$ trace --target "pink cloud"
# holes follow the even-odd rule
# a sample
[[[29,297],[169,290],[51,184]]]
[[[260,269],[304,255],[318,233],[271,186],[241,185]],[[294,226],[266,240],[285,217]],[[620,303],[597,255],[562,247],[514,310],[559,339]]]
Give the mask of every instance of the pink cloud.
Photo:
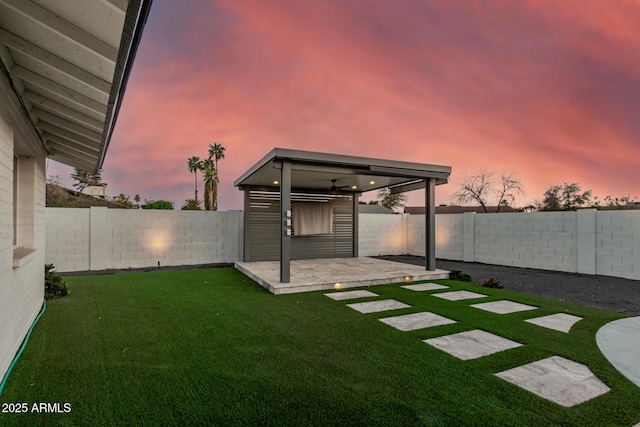
[[[601,195],[634,193],[640,174],[634,164],[640,152],[640,96],[638,81],[640,62],[635,54],[640,48],[640,16],[627,2],[577,2],[460,2],[438,1],[399,4],[385,1],[349,2],[265,2],[255,1],[192,2],[190,8],[169,2],[154,4],[105,165],[111,188],[152,198],[170,198],[179,203],[193,195],[193,175],[186,170],[186,159],[192,155],[205,156],[209,142],[223,142],[228,157],[220,163],[221,208],[241,208],[241,193],[232,187],[233,181],[274,146],[452,165],[454,183],[462,173],[473,173],[481,169],[519,171],[529,191],[521,204],[540,197],[549,185],[575,181]],[[438,187],[438,202],[445,204],[456,185]]]

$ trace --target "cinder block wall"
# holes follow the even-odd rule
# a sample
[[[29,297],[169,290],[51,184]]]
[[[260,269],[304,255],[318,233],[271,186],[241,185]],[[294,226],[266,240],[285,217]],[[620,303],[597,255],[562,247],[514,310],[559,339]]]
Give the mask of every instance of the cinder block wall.
[[[46,263],[53,263],[58,271],[89,271],[90,235],[90,209],[58,208],[46,208]]]
[[[595,220],[595,274],[607,275],[640,280],[640,211],[598,211]]]
[[[463,215],[436,215],[436,253],[438,258],[457,260],[462,259],[463,253]],[[407,248],[405,253],[420,256],[425,256],[425,215],[408,215],[406,222]]]
[[[586,209],[575,212],[553,212],[486,214],[436,215],[436,254],[438,258],[510,266],[589,274],[598,274],[640,280],[640,210],[602,211]],[[408,253],[424,257],[424,215],[411,215],[408,220]]]
[[[407,253],[407,231],[405,223],[410,215],[361,214],[359,214],[358,223],[358,252],[360,256],[397,255]]]
[[[395,255],[408,254],[424,256],[425,252],[425,215],[415,215],[403,214],[395,215],[373,214],[359,214],[359,256]],[[438,257],[448,259],[462,259],[463,235],[461,215],[436,215],[436,250]]]
[[[607,211],[581,210],[576,212],[555,212],[488,214],[436,215],[436,253],[438,258],[501,265],[614,276],[640,280],[640,211]],[[110,210],[106,208],[76,209],[47,208],[46,260],[55,264],[59,271],[73,271],[134,268],[160,265],[187,265],[237,261],[242,258],[243,212],[167,211],[139,210]],[[359,255],[366,256],[409,254],[424,256],[424,215],[397,215],[359,214]]]
[[[530,214],[526,213],[514,213],[497,215],[477,214],[475,220],[475,237],[474,248],[475,256],[474,260],[482,263],[570,272],[577,272],[576,217],[576,212],[543,212]]]
[[[108,209],[101,206],[88,209],[47,208],[47,240],[46,249],[47,261],[55,264],[58,271],[74,271],[137,268],[155,266],[190,265],[239,261],[242,254],[242,235],[243,213],[239,211],[218,212],[196,211],[132,210]]]

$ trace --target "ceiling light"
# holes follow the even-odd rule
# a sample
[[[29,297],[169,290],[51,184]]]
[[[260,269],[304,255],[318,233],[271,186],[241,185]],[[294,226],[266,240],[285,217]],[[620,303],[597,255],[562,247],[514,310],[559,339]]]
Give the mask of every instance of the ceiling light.
[[[357,187],[358,186],[354,185],[350,188],[355,189],[357,189]]]
[[[273,182],[274,185],[278,185],[280,183],[277,181],[278,180],[274,181]]]
[[[370,181],[369,184],[371,185],[375,184],[375,181]]]

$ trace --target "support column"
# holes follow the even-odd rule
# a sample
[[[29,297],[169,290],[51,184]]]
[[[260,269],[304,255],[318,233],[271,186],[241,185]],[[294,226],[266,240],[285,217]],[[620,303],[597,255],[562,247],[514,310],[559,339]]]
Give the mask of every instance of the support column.
[[[90,234],[89,241],[90,245],[89,260],[89,269],[93,271],[98,270],[105,270],[107,267],[107,247],[108,211],[108,207],[90,207]]]
[[[243,262],[249,262],[251,258],[250,235],[250,188],[246,188],[244,191],[244,199],[243,234]]]
[[[580,209],[576,211],[577,249],[577,273],[596,275],[596,217],[597,211],[594,209]]]
[[[280,283],[289,283],[290,281],[291,234],[291,229],[287,224],[287,220],[291,220],[291,163],[288,161],[283,161],[282,164],[280,186],[280,261]]]
[[[463,262],[475,262],[475,224],[476,212],[464,212],[462,215],[462,231],[463,229],[462,238],[462,258]]]
[[[436,270],[435,243],[435,179],[431,178],[425,179],[425,266],[427,270],[432,271]]]
[[[353,229],[352,233],[353,239],[352,245],[353,251],[353,257],[358,257],[359,245],[358,247],[359,237],[359,221],[358,223],[359,217],[359,193],[353,193],[352,197],[353,207],[353,211],[352,215],[353,215],[352,223]]]

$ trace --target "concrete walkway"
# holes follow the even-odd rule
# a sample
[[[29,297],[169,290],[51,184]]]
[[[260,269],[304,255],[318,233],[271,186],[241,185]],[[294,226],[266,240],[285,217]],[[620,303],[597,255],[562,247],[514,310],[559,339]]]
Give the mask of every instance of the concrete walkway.
[[[610,388],[604,383],[585,365],[556,355],[493,374],[498,377],[541,397],[566,407],[576,406],[609,392]],[[442,335],[423,340],[427,344],[461,360],[472,360],[515,349],[524,345],[495,334],[477,329],[446,335]],[[399,301],[391,299],[375,299],[362,302],[352,303],[346,305],[364,314],[388,311],[396,311],[397,315],[378,319],[378,320],[403,332],[455,323],[456,321],[428,311],[405,314],[397,314],[410,306]],[[485,307],[485,311],[509,317],[510,313],[538,308],[504,300],[495,302],[497,307]],[[366,291],[341,291],[324,294],[335,301],[380,297],[375,292]],[[566,323],[566,319],[556,316],[564,313],[537,318],[537,325],[557,330],[571,328]],[[418,288],[414,285],[406,285],[402,288],[412,292],[425,292],[433,297],[458,295],[461,291],[452,291],[431,293],[427,291],[439,289],[427,286]],[[473,293],[472,298],[446,298],[453,304],[468,304],[467,299],[476,299],[485,295]],[[580,317],[572,316],[571,323],[579,322]]]
[[[640,388],[640,317],[633,317],[617,320],[609,323],[599,329],[596,335],[596,341],[601,351],[614,367]]]
[[[491,276],[501,280],[505,289],[612,311],[632,316],[640,316],[640,281],[613,277],[551,271],[444,260],[437,259],[437,267],[445,270],[458,269],[471,275],[474,283],[480,284]],[[602,327],[598,332],[596,338],[599,348],[612,365],[633,382],[640,387],[640,317],[631,317],[612,322]],[[387,256],[381,258],[401,262],[419,265],[424,263],[424,258],[415,256]],[[557,325],[560,331],[567,326]]]

